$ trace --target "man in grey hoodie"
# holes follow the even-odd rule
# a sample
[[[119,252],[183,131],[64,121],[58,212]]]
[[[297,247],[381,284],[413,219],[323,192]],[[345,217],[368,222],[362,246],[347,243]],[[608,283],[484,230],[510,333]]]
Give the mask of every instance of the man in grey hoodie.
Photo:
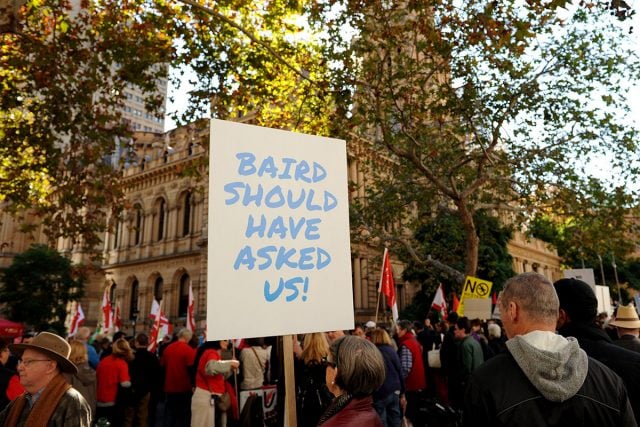
[[[502,319],[509,340],[507,344],[508,351],[491,359],[474,371],[465,396],[464,425],[469,426],[564,426],[569,425],[592,426],[637,426],[623,382],[614,372],[594,359],[588,357],[574,338],[557,335],[555,331],[559,310],[559,300],[551,282],[542,275],[535,273],[524,273],[507,281],[499,302]]]

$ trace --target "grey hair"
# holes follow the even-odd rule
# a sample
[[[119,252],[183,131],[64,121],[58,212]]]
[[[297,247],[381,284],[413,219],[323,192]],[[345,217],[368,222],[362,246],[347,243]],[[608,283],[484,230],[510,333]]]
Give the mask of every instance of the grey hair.
[[[331,345],[330,350],[332,358],[335,362],[337,373],[335,381],[339,387],[354,396],[358,397],[371,395],[375,391],[382,385],[385,379],[386,373],[384,361],[382,355],[376,346],[366,339],[356,336],[346,336],[335,341]]]
[[[506,310],[507,305],[510,301],[514,301],[518,304],[528,317],[535,321],[548,322],[556,323],[559,312],[559,300],[555,290],[551,281],[541,274],[533,272],[526,272],[518,275],[508,280],[505,284],[504,289],[500,298],[500,306],[501,310]]]
[[[501,336],[501,330],[500,326],[494,323],[492,323],[487,325],[488,335],[491,338],[500,338]]]
[[[180,330],[177,335],[179,339],[184,339],[187,341],[188,341],[193,337],[193,333],[188,329],[186,328],[184,328]]]

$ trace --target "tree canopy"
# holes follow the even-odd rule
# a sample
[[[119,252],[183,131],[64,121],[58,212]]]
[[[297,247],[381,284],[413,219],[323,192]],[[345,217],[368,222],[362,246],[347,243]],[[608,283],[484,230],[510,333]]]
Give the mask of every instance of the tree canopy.
[[[465,231],[466,252],[464,274],[474,275],[478,268],[478,235],[473,214],[479,210],[514,211],[514,221],[520,223],[542,209],[560,214],[556,207],[574,199],[593,200],[595,192],[612,186],[589,175],[589,161],[605,155],[612,172],[621,182],[632,182],[637,175],[638,129],[625,114],[629,111],[625,93],[625,80],[638,78],[638,60],[622,37],[611,37],[625,32],[608,17],[607,11],[591,4],[575,5],[570,12],[562,8],[571,2],[470,1],[461,3],[436,1],[426,2],[405,2],[348,3],[329,29],[332,50],[324,55],[343,58],[332,81],[342,83],[341,91],[351,94],[352,107],[343,128],[351,141],[359,139],[366,159],[367,196],[358,202],[354,225],[385,240],[400,240],[416,249],[415,258],[440,269],[435,259],[402,236],[404,230],[392,233],[383,225],[401,222],[416,231],[436,202],[458,216]],[[343,27],[351,27],[357,36],[343,43]],[[633,196],[625,208],[632,207]],[[387,161],[380,162],[381,152]]]
[[[15,256],[12,264],[3,272],[2,283],[0,290],[0,303],[6,304],[4,310],[10,320],[23,322],[39,331],[53,330],[62,335],[66,333],[64,324],[67,312],[67,303],[77,301],[83,296],[84,286],[84,277],[81,269],[74,267],[70,261],[55,250],[45,245],[33,245],[25,252]]]
[[[639,78],[638,58],[628,43],[623,19],[631,12],[620,3],[555,0],[550,2],[505,0],[364,2],[340,0],[321,2],[278,0],[268,2],[177,0],[85,0],[72,3],[64,0],[28,0],[18,14],[15,28],[0,33],[0,199],[14,209],[30,208],[44,220],[52,237],[66,235],[92,248],[107,225],[105,207],[122,208],[122,192],[110,156],[118,143],[127,143],[129,134],[119,111],[128,84],[144,90],[148,109],[155,114],[165,114],[154,91],[156,79],[193,75],[187,112],[176,117],[181,124],[208,115],[224,119],[250,114],[259,125],[346,138],[367,179],[366,196],[353,202],[353,237],[378,237],[380,242],[402,242],[418,260],[438,269],[447,267],[413,241],[411,230],[418,230],[436,204],[458,216],[465,231],[465,275],[477,272],[479,241],[473,214],[481,210],[528,209],[527,215],[543,210],[554,212],[560,196],[592,200],[593,186],[586,164],[605,155],[620,183],[637,174],[637,128],[627,117],[626,82]],[[403,224],[390,234],[388,224]],[[168,67],[179,71],[169,77]]]

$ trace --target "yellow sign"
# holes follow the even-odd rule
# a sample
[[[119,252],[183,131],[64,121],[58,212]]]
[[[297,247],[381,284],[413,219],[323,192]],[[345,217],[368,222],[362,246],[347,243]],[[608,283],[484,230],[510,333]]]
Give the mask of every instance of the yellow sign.
[[[466,276],[465,282],[462,293],[462,298],[488,298],[490,295],[492,286],[492,282],[484,280],[470,276]]]
[[[465,299],[487,299],[490,295],[492,286],[492,282],[484,280],[471,276],[466,276],[465,282],[457,311],[456,311],[459,316],[464,316],[464,303]]]

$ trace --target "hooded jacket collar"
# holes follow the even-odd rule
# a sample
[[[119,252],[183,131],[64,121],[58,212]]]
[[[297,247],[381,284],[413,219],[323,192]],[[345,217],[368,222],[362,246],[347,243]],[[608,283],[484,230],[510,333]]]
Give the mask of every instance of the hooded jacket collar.
[[[553,344],[545,345],[539,344],[546,339],[541,340],[539,334],[535,340],[525,336],[517,336],[509,340],[506,344],[509,351],[522,371],[535,387],[546,399],[557,402],[563,402],[576,394],[583,384],[588,372],[588,358],[585,352],[579,348],[576,338],[569,338],[565,339],[547,331],[546,342]],[[545,348],[541,348],[536,345],[541,345]]]

